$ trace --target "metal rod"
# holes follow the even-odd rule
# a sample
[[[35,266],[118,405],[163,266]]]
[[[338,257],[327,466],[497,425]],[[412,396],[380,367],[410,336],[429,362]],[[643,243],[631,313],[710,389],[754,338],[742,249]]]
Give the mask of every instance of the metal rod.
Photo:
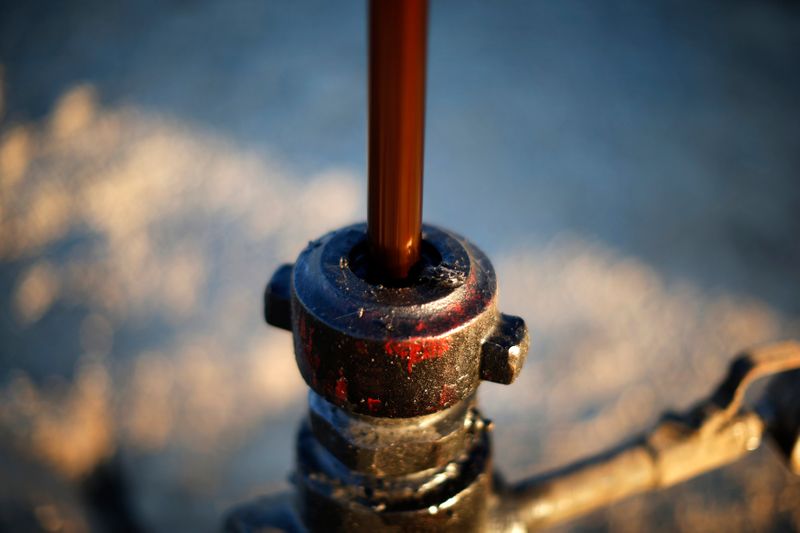
[[[371,264],[374,270],[391,279],[406,278],[411,267],[419,260],[421,235],[426,52],[428,0],[371,0],[369,18],[369,132],[368,167],[368,234]]]

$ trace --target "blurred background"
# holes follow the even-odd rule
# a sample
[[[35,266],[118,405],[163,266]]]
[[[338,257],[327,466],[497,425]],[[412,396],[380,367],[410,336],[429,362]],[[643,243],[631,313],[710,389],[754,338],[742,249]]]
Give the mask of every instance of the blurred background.
[[[0,530],[80,532],[138,526],[142,531],[216,531],[226,509],[251,497],[287,487],[295,428],[305,408],[305,388],[294,365],[289,334],[263,325],[260,300],[265,282],[280,262],[291,261],[309,240],[343,224],[365,219],[366,31],[365,2],[214,0],[29,2],[0,3]],[[496,463],[514,480],[603,450],[654,423],[663,410],[685,408],[710,391],[738,349],[800,332],[800,4],[781,0],[552,2],[433,0],[431,9],[426,150],[425,220],[467,235],[490,255],[498,271],[503,310],[525,316],[532,333],[532,351],[522,377],[512,388],[487,383],[481,390],[485,412],[496,421]],[[629,531],[788,531],[800,529],[800,480],[787,474],[777,455],[765,448],[740,463],[658,494],[634,498],[558,530]]]

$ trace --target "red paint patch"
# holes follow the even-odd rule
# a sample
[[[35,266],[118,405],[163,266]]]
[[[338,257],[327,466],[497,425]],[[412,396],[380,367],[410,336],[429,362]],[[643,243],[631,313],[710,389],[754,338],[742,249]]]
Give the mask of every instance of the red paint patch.
[[[336,382],[335,391],[335,395],[337,399],[341,402],[347,402],[347,389],[348,385],[347,380],[342,374],[342,370],[340,370],[340,376]]]
[[[438,358],[445,354],[449,347],[449,341],[446,339],[437,339],[412,339],[401,341],[390,341],[385,344],[385,352],[389,355],[401,358],[406,361],[408,373],[411,374],[414,365],[424,360],[433,359]]]
[[[375,412],[376,410],[380,408],[382,402],[378,399],[371,398],[367,398],[367,405],[370,412]]]

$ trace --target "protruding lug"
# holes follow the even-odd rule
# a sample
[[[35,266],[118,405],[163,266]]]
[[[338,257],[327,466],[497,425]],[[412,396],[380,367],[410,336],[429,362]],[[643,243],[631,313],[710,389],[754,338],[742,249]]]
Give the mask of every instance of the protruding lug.
[[[520,373],[526,357],[529,345],[529,336],[524,320],[517,316],[502,314],[494,331],[484,342],[482,346],[482,356],[480,368],[481,379],[503,384],[511,384]]]
[[[291,331],[292,327],[291,318],[291,276],[294,264],[284,264],[274,273],[266,288],[264,298],[264,316],[267,323],[276,327]]]

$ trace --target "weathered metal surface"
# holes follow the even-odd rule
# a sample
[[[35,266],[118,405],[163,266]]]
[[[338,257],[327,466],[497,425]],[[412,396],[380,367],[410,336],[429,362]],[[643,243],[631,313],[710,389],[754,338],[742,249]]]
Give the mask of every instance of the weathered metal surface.
[[[377,417],[404,418],[425,415],[450,407],[472,395],[483,378],[508,383],[519,373],[528,346],[527,331],[522,319],[498,314],[496,306],[496,283],[493,268],[484,254],[459,236],[431,226],[424,226],[423,260],[403,286],[388,286],[372,278],[366,264],[366,227],[360,224],[331,233],[312,243],[301,253],[292,271],[291,282],[291,318],[297,363],[307,384],[328,401],[351,412]],[[286,317],[271,310],[271,306],[285,310],[285,283],[286,267],[282,267],[267,289],[267,316],[274,323],[286,325]]]
[[[432,414],[409,418],[378,418],[350,413],[328,402],[312,391],[309,396],[309,419],[312,432],[320,443],[337,459],[350,469],[364,474],[378,476],[391,476],[406,475],[430,469],[440,468],[454,461],[481,437],[485,423],[476,409],[474,396],[469,398],[449,408]]]
[[[323,447],[306,426],[302,427],[298,443],[298,469],[294,478],[299,494],[299,510],[308,528],[314,531],[479,531],[484,528],[488,516],[491,490],[490,443],[485,424],[478,426],[478,438],[454,460],[439,468],[428,469],[401,476],[376,476],[359,473],[344,466]]]

